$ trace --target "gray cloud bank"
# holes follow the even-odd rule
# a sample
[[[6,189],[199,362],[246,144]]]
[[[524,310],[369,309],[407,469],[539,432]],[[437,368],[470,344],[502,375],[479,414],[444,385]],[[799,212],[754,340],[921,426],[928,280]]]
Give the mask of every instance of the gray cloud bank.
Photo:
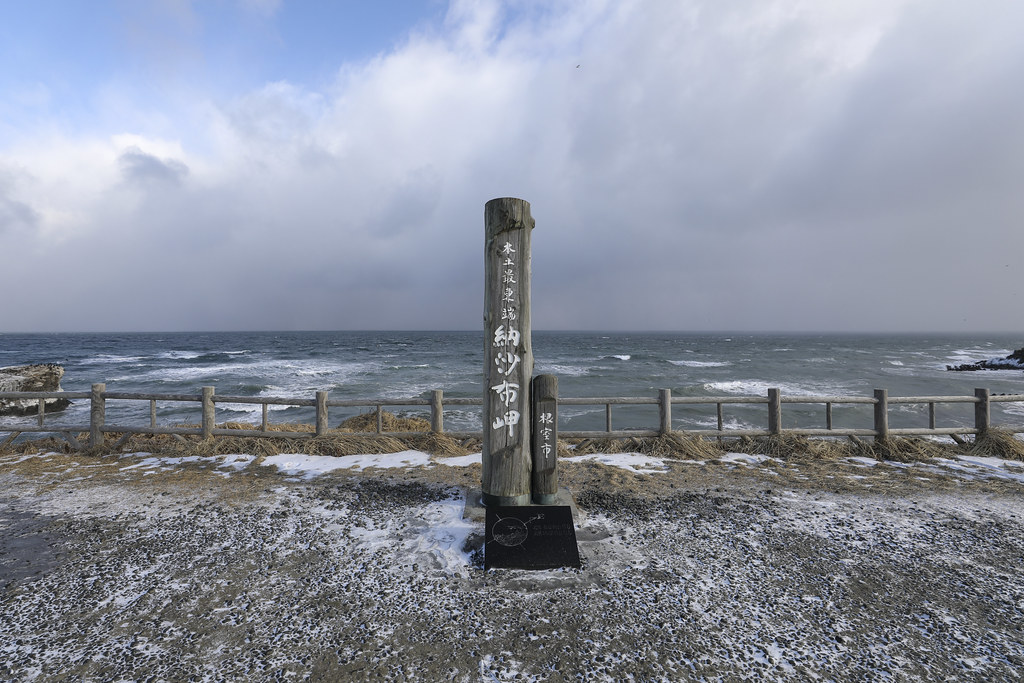
[[[75,135],[32,131],[0,152],[0,287],[5,294],[0,330],[347,329],[476,329],[482,316],[483,204],[492,197],[515,196],[530,200],[537,225],[533,238],[534,326],[549,329],[808,330],[1020,330],[1024,155],[1024,5],[1007,0],[975,5],[953,1],[831,2],[671,2],[575,2],[516,5],[516,11],[489,2],[453,2],[445,26],[415,31],[398,48],[363,63],[339,65],[336,79],[319,87],[279,81],[226,100],[211,92],[161,116],[159,130],[143,126]]]

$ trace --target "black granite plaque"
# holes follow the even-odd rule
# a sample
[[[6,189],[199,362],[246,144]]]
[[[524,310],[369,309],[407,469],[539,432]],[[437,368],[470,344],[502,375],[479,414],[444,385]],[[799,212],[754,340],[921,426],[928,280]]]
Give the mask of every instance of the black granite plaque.
[[[493,567],[531,569],[548,569],[562,567],[581,567],[571,508],[567,506],[521,506],[513,507],[491,506],[486,509],[485,566],[488,570]]]

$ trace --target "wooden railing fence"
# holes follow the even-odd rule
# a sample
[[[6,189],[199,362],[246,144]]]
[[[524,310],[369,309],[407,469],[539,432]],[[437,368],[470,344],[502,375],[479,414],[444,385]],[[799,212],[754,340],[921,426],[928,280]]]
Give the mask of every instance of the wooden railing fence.
[[[992,395],[988,389],[978,388],[972,396],[889,396],[887,390],[877,388],[871,396],[784,396],[775,388],[768,390],[766,397],[745,396],[685,397],[672,396],[671,389],[661,389],[655,397],[559,397],[560,406],[605,406],[605,430],[558,430],[560,438],[601,438],[654,437],[673,432],[684,436],[729,437],[786,436],[887,438],[891,436],[948,436],[960,443],[965,435],[982,436],[991,426],[991,404],[999,402],[1024,402],[1024,394]],[[105,446],[105,433],[122,434],[114,449],[134,434],[196,435],[204,439],[219,436],[278,438],[313,438],[327,434],[329,408],[374,408],[377,418],[375,434],[398,437],[421,435],[427,432],[385,432],[382,427],[384,407],[430,407],[430,432],[445,433],[456,438],[480,438],[483,431],[445,431],[444,406],[482,406],[482,398],[444,397],[443,390],[432,390],[430,398],[392,399],[329,399],[327,391],[317,391],[312,399],[216,395],[214,387],[203,387],[199,394],[156,394],[107,391],[104,383],[97,383],[87,392],[0,392],[0,400],[37,400],[39,406],[35,425],[7,423],[0,417],[0,433],[10,433],[0,444],[2,448],[23,433],[54,433],[63,435],[76,450],[86,447],[74,435],[88,433],[89,448]],[[315,423],[313,431],[270,431],[267,412],[270,405],[315,408]],[[263,411],[260,429],[217,428],[215,421],[216,404],[237,404],[260,405]],[[89,425],[48,424],[45,401],[56,398],[90,400]],[[657,405],[659,426],[655,429],[612,429],[612,406],[638,406]],[[189,402],[201,404],[200,427],[158,426],[156,402]],[[715,405],[717,429],[673,429],[672,406]],[[767,405],[767,429],[736,429],[724,427],[724,405]],[[107,401],[148,401],[150,418],[148,426],[109,424],[106,418]],[[825,428],[783,428],[783,404],[823,405]],[[833,427],[833,405],[858,404],[874,406],[871,427],[841,428]],[[889,407],[900,404],[928,405],[928,427],[889,428]],[[936,405],[970,403],[974,405],[973,426],[937,427]],[[1024,434],[1024,426],[1000,424],[1002,430]]]

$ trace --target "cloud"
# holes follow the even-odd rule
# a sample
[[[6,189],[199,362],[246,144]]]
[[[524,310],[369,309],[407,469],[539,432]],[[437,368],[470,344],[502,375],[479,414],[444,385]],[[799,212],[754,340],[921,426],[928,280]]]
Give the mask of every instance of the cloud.
[[[31,205],[17,198],[16,189],[18,175],[12,171],[6,172],[0,167],[0,235],[8,232],[33,230],[39,223],[40,215]]]
[[[118,163],[125,180],[130,183],[166,183],[178,186],[189,173],[188,167],[182,162],[172,159],[161,159],[133,146],[122,152],[118,159]]]
[[[276,78],[240,93],[192,92],[171,108],[147,104],[144,90],[119,89],[115,102],[128,101],[131,126],[74,134],[42,126],[0,152],[0,163],[27,170],[16,194],[0,182],[0,225],[32,225],[38,238],[18,249],[46,247],[62,268],[93,260],[118,264],[112,275],[82,274],[81,297],[103,295],[107,318],[75,317],[74,294],[55,291],[10,314],[17,326],[182,329],[202,327],[403,328],[475,328],[481,313],[483,204],[495,196],[521,196],[534,206],[534,325],[551,328],[794,329],[943,329],[960,323],[953,311],[971,309],[971,328],[1005,329],[1019,289],[1012,268],[985,266],[994,244],[1003,254],[1024,248],[1024,200],[1014,184],[1024,170],[1024,47],[1011,30],[1024,10],[1006,1],[987,14],[950,1],[828,3],[793,0],[728,4],[713,2],[497,2],[460,0],[451,4],[443,25],[418,28],[372,59],[338,64],[337,77],[326,85]],[[177,26],[196,32],[196,14],[181,11]],[[0,287],[28,274],[16,268],[0,275]],[[0,249],[15,248],[10,229],[0,228]]]

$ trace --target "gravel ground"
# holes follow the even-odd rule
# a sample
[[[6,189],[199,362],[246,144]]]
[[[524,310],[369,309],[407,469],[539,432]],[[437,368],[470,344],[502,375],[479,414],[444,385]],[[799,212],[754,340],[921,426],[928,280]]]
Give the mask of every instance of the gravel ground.
[[[0,680],[616,680],[1020,680],[1024,671],[1024,485],[1012,478],[993,479],[955,471],[866,463],[664,462],[645,475],[597,462],[565,462],[561,478],[577,499],[582,570],[482,570],[482,524],[462,518],[465,492],[479,479],[479,466],[426,465],[340,470],[313,477],[246,457],[172,463],[142,456],[104,458],[0,456]]]

